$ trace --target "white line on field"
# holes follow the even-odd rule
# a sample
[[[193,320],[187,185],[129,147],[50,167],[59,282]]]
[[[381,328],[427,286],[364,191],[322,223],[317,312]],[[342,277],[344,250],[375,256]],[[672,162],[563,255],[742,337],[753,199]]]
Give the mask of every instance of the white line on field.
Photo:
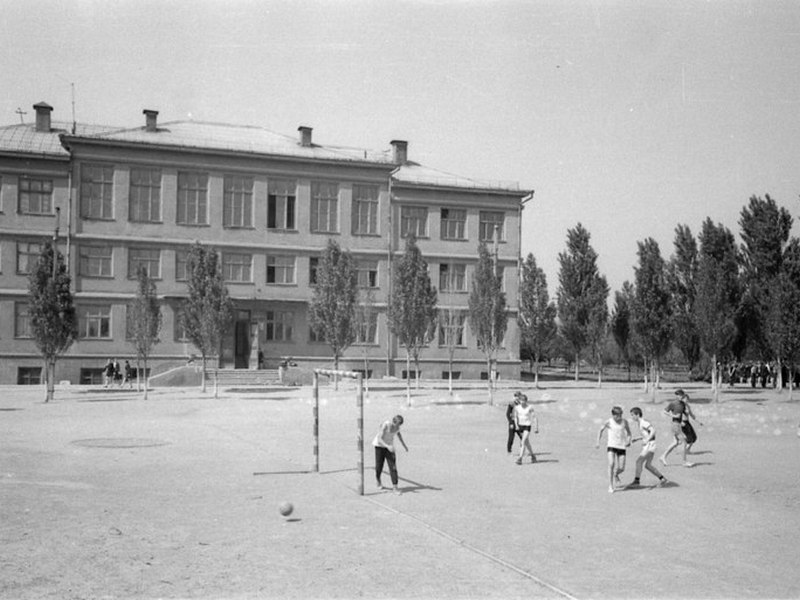
[[[578,599],[567,592],[548,583],[533,575],[527,571],[508,562],[498,557],[484,551],[431,525],[422,519],[409,513],[401,511],[368,497],[362,497],[366,500],[389,511],[412,519],[420,523],[428,529],[446,539],[494,562],[519,574],[552,591],[561,596],[570,600],[576,600]]]

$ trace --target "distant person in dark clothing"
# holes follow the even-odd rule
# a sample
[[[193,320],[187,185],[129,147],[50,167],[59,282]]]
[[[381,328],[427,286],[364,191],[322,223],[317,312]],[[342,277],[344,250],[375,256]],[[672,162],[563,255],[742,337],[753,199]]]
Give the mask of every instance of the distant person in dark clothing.
[[[104,388],[109,387],[113,383],[114,379],[115,370],[114,365],[114,359],[109,359],[103,369],[104,379]]]

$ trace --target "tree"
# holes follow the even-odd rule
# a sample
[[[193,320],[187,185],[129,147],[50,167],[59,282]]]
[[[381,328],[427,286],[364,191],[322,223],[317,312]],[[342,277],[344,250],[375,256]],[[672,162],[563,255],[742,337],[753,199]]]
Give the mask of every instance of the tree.
[[[575,381],[579,379],[579,369],[581,352],[590,342],[590,334],[597,335],[589,330],[591,322],[596,330],[603,309],[598,304],[607,301],[608,288],[604,278],[600,276],[597,267],[597,254],[590,244],[590,233],[579,223],[574,229],[568,230],[567,237],[567,249],[558,256],[560,265],[559,278],[559,287],[557,293],[558,314],[560,321],[560,333],[569,345],[575,360]]]
[[[708,217],[703,224],[700,236],[700,248],[698,266],[697,296],[695,307],[695,315],[702,347],[712,360],[712,385],[718,402],[721,385],[721,372],[718,368],[718,360],[725,358],[730,349],[736,334],[735,316],[740,297],[736,248],[734,238],[730,231],[722,225],[715,225]]]
[[[792,238],[783,255],[781,270],[773,281],[770,296],[770,304],[766,322],[766,338],[773,356],[777,359],[780,387],[784,385],[782,374],[784,364],[789,366],[789,398],[791,399],[796,364],[800,359],[800,240]]]
[[[219,356],[222,337],[233,319],[233,305],[224,282],[217,253],[197,242],[191,249],[187,257],[186,267],[187,271],[188,298],[185,303],[181,315],[182,323],[188,338],[202,355],[202,391],[206,392],[206,363],[208,356]]]
[[[77,320],[70,285],[70,278],[62,255],[54,245],[47,241],[38,260],[29,275],[28,287],[29,291],[29,312],[32,337],[43,358],[45,367],[46,394],[45,403],[54,398],[55,370],[57,358],[67,351],[77,337]]]
[[[549,346],[557,333],[555,320],[556,312],[555,304],[549,298],[546,276],[543,270],[539,268],[533,255],[529,253],[522,265],[521,281],[519,293],[519,321],[522,345],[528,348],[533,360],[535,372],[535,386],[539,387],[539,363],[545,351]]]
[[[154,346],[160,342],[158,337],[162,321],[161,308],[157,298],[155,282],[149,276],[145,268],[140,266],[137,270],[137,294],[133,302],[128,305],[128,323],[130,340],[135,349],[137,358],[137,389],[138,385],[139,361],[142,361],[145,375],[144,384],[144,399],[148,399],[148,359]]]
[[[357,329],[356,342],[362,344],[364,368],[364,377],[363,381],[366,394],[369,393],[369,385],[370,363],[369,359],[370,347],[375,341],[375,337],[377,326],[377,317],[378,313],[375,303],[374,293],[370,287],[362,291],[361,298],[361,302],[356,311],[356,325]]]
[[[586,337],[591,353],[592,361],[598,373],[598,386],[602,386],[603,362],[603,354],[607,333],[609,315],[607,302],[609,291],[609,287],[604,276],[597,274],[587,295],[589,309],[586,332]]]
[[[764,199],[752,195],[749,204],[742,209],[739,222],[741,230],[742,243],[739,256],[742,269],[743,289],[743,315],[742,322],[746,329],[745,334],[747,343],[751,350],[764,360],[773,358],[766,327],[772,302],[769,293],[775,289],[775,281],[781,271],[784,249],[788,241],[792,225],[792,217],[785,208],[779,208],[776,202],[767,194]]]
[[[388,316],[390,329],[397,338],[399,343],[406,349],[406,373],[407,403],[411,404],[410,385],[410,363],[412,356],[415,363],[417,386],[419,385],[419,357],[421,349],[433,338],[437,320],[437,289],[432,286],[428,270],[428,266],[419,249],[413,236],[408,236],[404,254],[396,264],[393,276],[393,294],[389,302]]]
[[[698,264],[698,252],[697,243],[689,227],[685,225],[678,225],[675,231],[674,252],[667,266],[667,283],[671,299],[673,340],[683,355],[691,372],[699,362],[701,352],[699,335],[695,318],[696,287]]]
[[[657,242],[652,237],[638,243],[639,264],[635,269],[635,293],[633,307],[633,324],[646,358],[650,364],[653,401],[658,383],[661,359],[669,349],[672,337],[670,296],[666,282],[665,267]]]
[[[631,381],[631,350],[630,346],[632,327],[631,323],[632,317],[631,313],[634,300],[634,290],[632,285],[629,281],[625,281],[621,291],[615,291],[615,304],[611,317],[610,326],[612,335],[620,353],[621,358],[626,365],[628,374],[628,381]]]
[[[358,284],[355,263],[350,253],[342,250],[333,239],[329,239],[318,265],[317,274],[309,307],[309,314],[311,325],[317,333],[321,335],[333,352],[335,370],[339,371],[339,361],[342,354],[356,340],[356,310],[358,299]],[[334,378],[335,386],[338,390],[338,378]]]
[[[490,254],[485,243],[481,242],[478,248],[478,261],[474,271],[468,304],[470,326],[479,348],[486,358],[488,380],[489,402],[493,405],[494,375],[494,360],[497,350],[502,347],[508,323],[505,294],[502,290],[502,281],[497,272],[496,261]]]

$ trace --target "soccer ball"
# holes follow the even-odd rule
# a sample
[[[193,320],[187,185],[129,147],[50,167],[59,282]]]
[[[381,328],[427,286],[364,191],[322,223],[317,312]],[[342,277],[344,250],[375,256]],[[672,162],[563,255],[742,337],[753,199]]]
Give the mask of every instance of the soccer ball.
[[[293,511],[293,505],[287,501],[283,501],[279,506],[279,511],[282,516],[288,517]]]

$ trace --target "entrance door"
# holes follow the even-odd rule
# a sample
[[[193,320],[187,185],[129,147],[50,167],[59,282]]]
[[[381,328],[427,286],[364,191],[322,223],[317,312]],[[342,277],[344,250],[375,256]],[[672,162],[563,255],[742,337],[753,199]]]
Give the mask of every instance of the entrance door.
[[[237,369],[249,367],[250,344],[250,316],[249,311],[237,311],[237,319],[235,323],[234,342],[234,367]]]

